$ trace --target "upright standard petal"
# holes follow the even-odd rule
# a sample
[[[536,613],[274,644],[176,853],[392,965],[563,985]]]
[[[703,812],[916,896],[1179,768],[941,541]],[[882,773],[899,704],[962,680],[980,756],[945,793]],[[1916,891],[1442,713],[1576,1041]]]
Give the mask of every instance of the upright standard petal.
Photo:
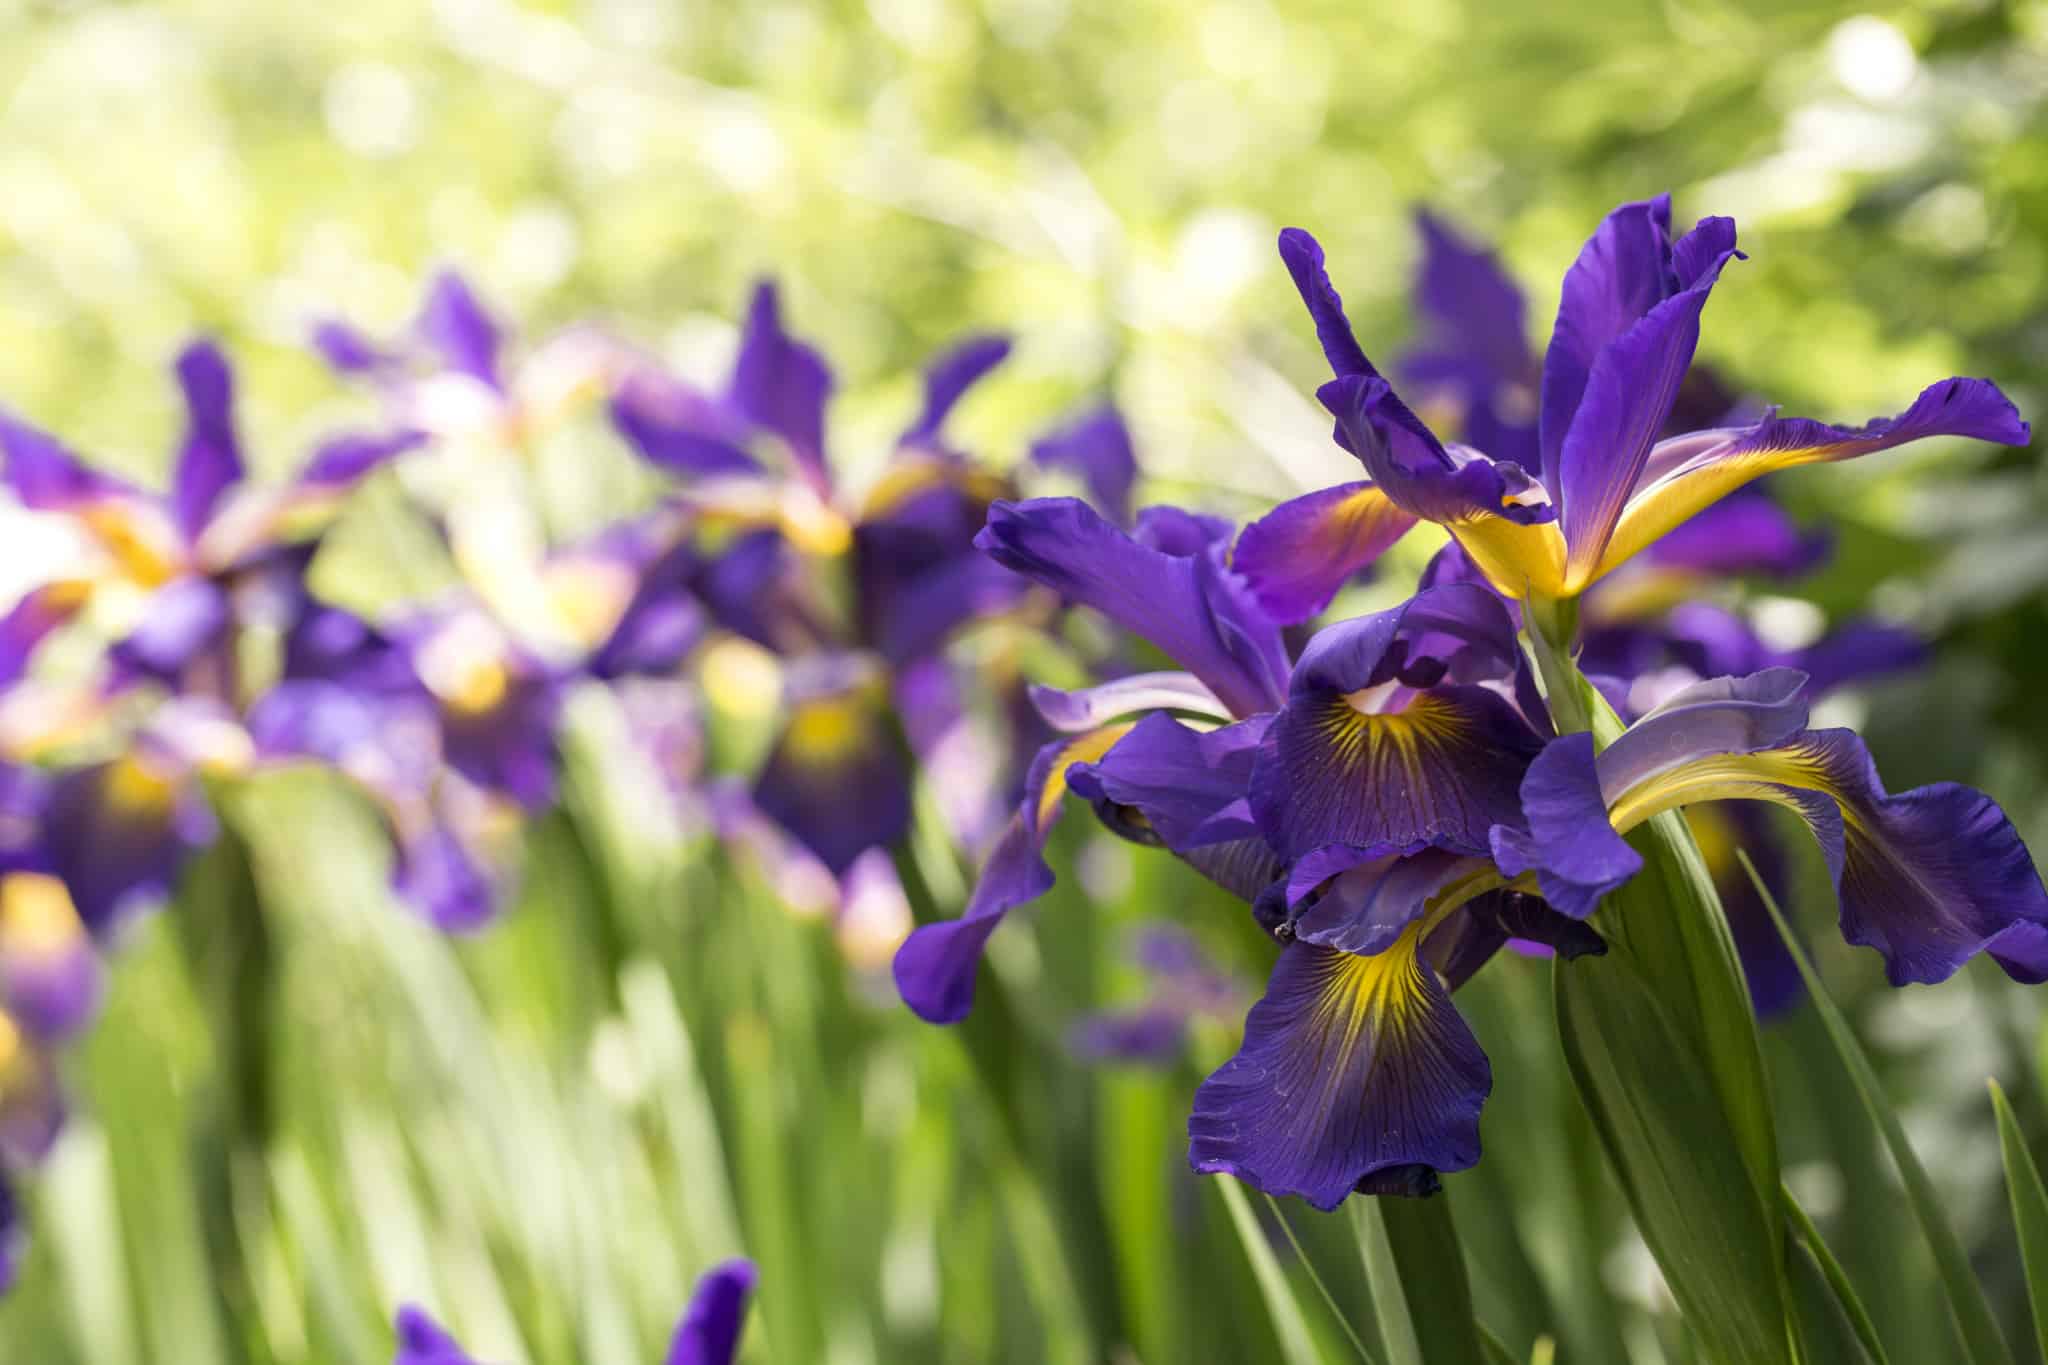
[[[200,340],[184,348],[175,365],[186,408],[186,426],[172,473],[171,506],[186,541],[196,543],[214,512],[222,495],[245,477],[245,467],[233,422],[233,375],[223,352],[210,340]]]
[[[1564,442],[1601,351],[1671,294],[1670,197],[1665,193],[1649,200],[1623,204],[1605,217],[1565,275],[1560,306],[1544,359],[1539,426],[1545,479],[1555,493]]]
[[[1492,1081],[1489,1063],[1432,969],[1420,959],[1413,930],[1384,952],[1368,958],[1296,941],[1282,950],[1266,992],[1247,1017],[1243,1047],[1197,1091],[1189,1126],[1191,1164],[1200,1172],[1233,1174],[1268,1194],[1298,1194],[1320,1209],[1334,1209],[1350,1192],[1428,1194],[1438,1188],[1437,1173],[1466,1169],[1479,1157],[1478,1117]]]
[[[1524,298],[1520,289],[1492,252],[1464,240],[1441,219],[1425,210],[1414,215],[1425,248],[1414,286],[1414,301],[1423,325],[1423,341],[1403,359],[1402,371],[1463,381],[1471,398],[1491,398],[1507,386],[1525,381],[1536,368],[1527,340]]]
[[[1342,300],[1327,274],[1324,252],[1317,240],[1302,228],[1286,228],[1279,234],[1278,250],[1311,316],[1324,354],[1335,376],[1379,377],[1379,373],[1358,344],[1342,305]]]
[[[1126,524],[1132,515],[1132,495],[1138,475],[1136,456],[1127,426],[1114,406],[1105,404],[1065,424],[1031,444],[1030,459],[1041,468],[1064,471],[1080,479],[1096,507],[1117,524]]]
[[[730,1365],[735,1356],[749,1300],[758,1279],[755,1265],[744,1259],[733,1259],[716,1266],[699,1280],[665,1358],[665,1365]]]
[[[1346,583],[1370,566],[1415,524],[1416,517],[1394,504],[1387,494],[1368,480],[1327,488],[1284,503],[1245,528],[1235,547],[1232,564],[1272,619],[1294,625],[1319,614]]]
[[[1281,697],[1287,667],[1277,625],[1258,608],[1244,582],[1222,565],[1220,548],[1213,545],[1191,554],[1174,555],[1146,547],[1112,526],[1078,499],[1040,499],[1020,503],[996,502],[975,544],[1005,566],[1109,617],[1114,623],[1148,641],[1200,679],[1240,717],[1275,708]]]
[[[953,1023],[965,1017],[972,1007],[975,977],[984,944],[1010,910],[1045,893],[1053,884],[1053,874],[1043,857],[1044,844],[1062,808],[1070,766],[1100,759],[1132,727],[1121,723],[1072,737],[1063,737],[1041,748],[1030,767],[1022,802],[983,867],[965,911],[959,918],[919,926],[900,947],[893,964],[894,977],[905,1003],[922,1018],[932,1023]]]
[[[728,392],[728,402],[750,422],[783,438],[799,471],[822,493],[831,487],[824,442],[824,408],[834,386],[830,370],[820,353],[790,336],[782,327],[777,286],[764,280],[754,291]]]
[[[899,445],[914,446],[934,444],[949,413],[971,387],[1006,359],[1012,349],[1009,338],[999,335],[980,335],[966,338],[948,349],[929,365],[924,376],[924,403],[918,419],[899,436]]]
[[[1850,459],[1929,437],[1952,436],[2011,445],[2025,445],[2032,433],[2012,402],[1990,380],[1954,377],[1925,389],[1905,412],[1856,427],[1831,426],[1814,420],[1768,416],[1747,429],[1702,432],[1659,441],[1639,474],[1594,575],[1603,575],[1710,505],[1766,473],[1801,465]]]
[[[414,328],[421,338],[438,352],[447,367],[495,390],[504,388],[500,371],[501,331],[465,279],[454,270],[443,270],[432,282]]]
[[[1512,681],[1521,665],[1511,623],[1499,600],[1479,585],[1456,584],[1426,590],[1400,607],[1326,628],[1308,643],[1294,671],[1287,702],[1269,731],[1254,770],[1249,797],[1260,827],[1273,847],[1289,861],[1328,845],[1403,847],[1433,843],[1481,853],[1493,825],[1514,816],[1522,773],[1542,741],[1511,701],[1478,683]]]

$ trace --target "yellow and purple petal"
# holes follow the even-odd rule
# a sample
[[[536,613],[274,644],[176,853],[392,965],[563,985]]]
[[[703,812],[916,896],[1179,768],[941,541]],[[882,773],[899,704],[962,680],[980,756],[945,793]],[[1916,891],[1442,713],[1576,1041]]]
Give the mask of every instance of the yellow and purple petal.
[[[786,694],[787,719],[753,788],[757,807],[817,855],[835,877],[843,874],[864,850],[894,845],[909,827],[912,777],[880,677],[859,658],[801,660],[791,668]]]
[[[901,996],[914,1013],[932,1023],[956,1023],[972,1008],[975,978],[984,944],[1010,910],[1047,892],[1055,879],[1043,856],[1044,844],[1064,804],[1069,768],[1098,760],[1132,728],[1128,724],[1107,726],[1078,736],[1063,737],[1043,746],[1035,757],[1026,780],[1024,798],[982,868],[966,909],[959,918],[919,926],[896,954],[892,970]]]
[[[1516,704],[1483,683],[1509,688],[1521,670],[1521,658],[1504,605],[1482,586],[1455,584],[1425,590],[1402,606],[1328,627],[1308,642],[1294,671],[1286,704],[1268,732],[1254,770],[1249,797],[1260,828],[1278,853],[1290,860],[1329,845],[1404,847],[1431,843],[1481,853],[1494,824],[1513,818],[1523,772],[1542,742]]]
[[[1416,517],[1399,507],[1369,480],[1327,488],[1284,503],[1244,528],[1233,553],[1232,567],[1244,576],[1261,605],[1273,620],[1294,625],[1319,614],[1346,583],[1370,566],[1414,525]]]
[[[1468,1169],[1479,1157],[1478,1117],[1492,1084],[1489,1063],[1409,932],[1381,954],[1363,957],[1298,941],[1283,948],[1264,995],[1247,1016],[1243,1046],[1198,1089],[1189,1125],[1191,1163],[1198,1172],[1232,1174],[1268,1194],[1301,1196],[1320,1209],[1333,1209],[1353,1192],[1415,1194],[1434,1192],[1437,1173]]]

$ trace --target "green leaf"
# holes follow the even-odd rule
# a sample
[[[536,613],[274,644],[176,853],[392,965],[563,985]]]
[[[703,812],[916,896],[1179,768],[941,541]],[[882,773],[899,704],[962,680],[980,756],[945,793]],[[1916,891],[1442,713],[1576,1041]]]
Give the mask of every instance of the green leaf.
[[[1870,1063],[1845,1018],[1826,993],[1801,944],[1745,852],[1737,852],[1798,969],[1838,1055],[1849,1074],[1866,1109],[1880,1131],[1898,1169],[1910,1205],[1934,1255],[1950,1315],[1966,1353],[1964,1358],[1980,1365],[2010,1365],[2013,1359],[1958,1238],[1942,1214],[1939,1196],[1910,1145]]]
[[[1995,1079],[1988,1082],[1998,1121],[2002,1155],[2039,1349],[2044,1360],[2048,1360],[2048,1195],[2005,1094]]]
[[[1826,1244],[1818,1229],[1788,1188],[1781,1187],[1782,1206],[1794,1232],[1810,1253],[1838,1304],[1847,1318],[1859,1344],[1873,1365],[1888,1365],[1888,1359],[1869,1314],[1842,1267]]]
[[[1633,839],[1647,866],[1630,884],[1607,898],[1595,921],[1610,945],[1607,956],[1556,965],[1554,987],[1560,1034],[1568,1064],[1644,1238],[1707,1357],[1739,1363],[1790,1360],[1783,1240],[1776,1205],[1778,1162],[1754,1020],[1717,900],[1686,829],[1676,817],[1658,817]]]
[[[1267,1308],[1284,1359],[1291,1365],[1318,1365],[1319,1359],[1305,1316],[1263,1230],[1237,1181],[1224,1175],[1211,1182],[1220,1191]]]
[[[1777,1205],[1779,1166],[1768,1089],[1748,993],[1712,880],[1682,816],[1666,811],[1631,835],[1645,869],[1602,903],[1594,921],[1610,946],[1606,956],[1556,965],[1553,978],[1560,1037],[1571,1073],[1644,1238],[1703,1352],[1710,1360],[1790,1363],[1794,1357],[1782,1227]],[[1524,605],[1528,639],[1559,731],[1590,730],[1602,746],[1626,727],[1570,660],[1576,604],[1533,599]]]
[[[1393,1365],[1488,1365],[1474,1314],[1466,1269],[1447,1198],[1430,1198],[1362,1198],[1353,1201],[1360,1246],[1386,1352]]]

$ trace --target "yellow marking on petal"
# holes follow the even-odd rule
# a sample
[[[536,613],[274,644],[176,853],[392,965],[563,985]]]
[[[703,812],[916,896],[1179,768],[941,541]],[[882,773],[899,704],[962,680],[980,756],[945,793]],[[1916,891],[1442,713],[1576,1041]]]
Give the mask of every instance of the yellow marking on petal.
[[[5,1113],[9,1107],[9,1101],[20,1096],[17,1085],[19,1065],[27,1056],[22,1033],[13,1018],[5,1010],[0,1010],[0,1113]]]
[[[1740,837],[1734,824],[1724,811],[1710,804],[1693,804],[1682,811],[1709,872],[1718,880],[1740,870],[1736,855],[1740,844]]]
[[[1079,736],[1068,742],[1056,755],[1034,811],[1034,821],[1039,830],[1046,829],[1067,789],[1066,770],[1076,762],[1098,762],[1126,734],[1135,726],[1136,722],[1123,722],[1102,727]]]
[[[1761,450],[1677,472],[1632,493],[1597,565],[1586,581],[1595,581],[1701,511],[1759,477],[1777,470],[1826,461],[1846,444],[1835,444],[1779,450]]]
[[[509,690],[509,674],[502,664],[495,661],[479,661],[460,674],[441,694],[444,702],[453,710],[468,715],[479,715],[488,712],[503,701]]]
[[[552,612],[566,628],[571,638],[587,647],[594,647],[617,625],[632,595],[633,576],[629,568],[615,561],[583,558],[556,560],[543,569],[543,589]]]
[[[889,467],[870,489],[862,507],[860,517],[864,522],[886,516],[917,495],[931,488],[950,485],[971,499],[989,503],[1009,493],[1007,482],[994,474],[973,467],[935,459],[901,459]]]
[[[156,509],[126,498],[105,498],[87,505],[78,512],[78,519],[112,556],[126,577],[144,587],[157,587],[175,577],[180,567],[181,553],[176,534]]]
[[[842,555],[851,548],[853,532],[851,524],[838,510],[819,499],[806,488],[798,487],[783,499],[780,509],[779,526],[784,537],[801,552],[826,559]]]
[[[1495,589],[1510,598],[1519,599],[1529,596],[1564,597],[1579,591],[1578,586],[1567,587],[1566,565],[1567,549],[1563,535],[1556,521],[1527,525],[1496,516],[1480,516],[1450,524],[1448,528]]]
[[[84,937],[84,929],[65,883],[52,875],[30,872],[13,872],[0,877],[0,953],[50,959],[78,947]]]
[[[1637,622],[1659,617],[1676,606],[1706,596],[1711,581],[1708,576],[1692,570],[1646,565],[1610,581],[1597,596],[1587,599],[1589,609],[1583,619],[1590,625]]]
[[[1658,814],[1684,805],[1713,800],[1765,800],[1796,810],[1800,809],[1782,788],[1815,791],[1830,797],[1841,805],[1845,823],[1853,820],[1853,813],[1811,749],[1794,745],[1747,754],[1717,754],[1683,763],[1639,782],[1610,806],[1609,819],[1616,831],[1624,834]]]
[[[103,788],[106,800],[119,811],[134,814],[151,814],[168,811],[175,799],[175,788],[173,782],[153,769],[138,755],[130,753],[117,758],[109,764]]]
[[[829,766],[869,746],[875,722],[874,706],[863,691],[800,702],[794,709],[788,728],[788,746],[792,757],[805,766]]]
[[[1419,921],[1410,924],[1393,944],[1376,955],[1362,956],[1338,951],[1325,961],[1317,1008],[1317,1022],[1329,1030],[1330,1045],[1338,1050],[1337,1070],[1371,1027],[1376,1033],[1398,1037],[1427,1006],[1427,982],[1418,952],[1424,925]]]
[[[755,643],[735,635],[714,640],[705,650],[699,672],[707,698],[716,710],[734,716],[756,718],[772,715],[783,687],[783,667],[775,654]]]

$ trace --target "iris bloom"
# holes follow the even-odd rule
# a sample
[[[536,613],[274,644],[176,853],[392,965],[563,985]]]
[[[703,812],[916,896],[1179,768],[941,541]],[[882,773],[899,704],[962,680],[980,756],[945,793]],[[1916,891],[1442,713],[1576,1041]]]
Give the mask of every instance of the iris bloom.
[[[1147,978],[1147,997],[1136,1007],[1092,1013],[1079,1020],[1069,1034],[1069,1049],[1086,1060],[1151,1065],[1172,1064],[1185,1056],[1191,1026],[1208,1021],[1232,1022],[1240,1017],[1244,1006],[1241,984],[1215,964],[1187,931],[1165,921],[1146,925],[1136,938],[1132,956]]]
[[[1232,525],[1165,507],[1144,509],[1126,534],[1076,498],[996,503],[976,544],[1002,564],[1143,638],[1185,671],[1136,674],[1072,694],[1034,688],[1034,702],[1059,737],[1042,747],[1030,765],[1021,802],[987,859],[963,916],[916,929],[896,955],[895,974],[900,993],[913,1011],[931,1022],[956,1022],[970,1011],[981,950],[1009,911],[1045,893],[1054,880],[1042,852],[1063,806],[1072,773],[1085,775],[1080,791],[1126,831],[1165,843],[1223,885],[1250,899],[1272,879],[1273,861],[1244,809],[1244,790],[1264,728],[1283,699],[1289,660],[1279,630],[1228,564]],[[1106,775],[1083,767],[1126,745],[1133,756],[1155,742],[1168,751],[1180,798],[1171,810],[1155,810],[1143,828],[1120,815],[1144,777],[1143,765]],[[1174,711],[1219,727],[1200,734],[1172,722]]]
[[[250,487],[233,413],[233,377],[225,357],[214,343],[198,340],[181,351],[175,369],[187,412],[167,494],[158,494],[87,466],[52,436],[0,411],[1,480],[31,510],[64,516],[82,528],[93,555],[83,574],[33,591],[0,622],[0,682],[13,682],[25,671],[29,653],[51,630],[115,587],[124,589],[135,627],[113,650],[118,681],[146,679],[228,700],[234,699],[233,652],[228,646],[237,590],[327,521],[350,489],[373,470],[420,443],[418,432],[339,436],[322,444],[296,476],[278,488]]]
[[[648,462],[682,479],[675,501],[684,525],[675,555],[689,558],[690,585],[715,624],[766,647],[785,659],[784,721],[754,787],[754,803],[812,850],[837,878],[867,849],[899,842],[910,819],[912,770],[906,746],[936,735],[933,726],[903,724],[907,691],[929,694],[929,671],[960,626],[1014,606],[1026,585],[1006,568],[975,551],[972,539],[1009,483],[971,461],[948,441],[944,424],[961,399],[1009,353],[1007,339],[971,336],[942,354],[926,369],[922,407],[865,493],[853,497],[839,484],[827,452],[826,406],[835,383],[823,355],[785,330],[776,287],[763,283],[753,295],[731,376],[720,394],[705,394],[649,368],[628,377],[613,400],[614,423]],[[1115,503],[1127,502],[1133,469],[1128,438],[1113,415],[1097,413],[1039,443],[1038,463],[1075,473]]]
[[[730,1365],[736,1356],[749,1299],[758,1275],[751,1261],[736,1259],[717,1265],[699,1280],[663,1360],[665,1365]],[[396,1321],[397,1350],[393,1365],[478,1365],[462,1346],[424,1311],[409,1304],[399,1310]]]
[[[1345,580],[1420,519],[1445,525],[1497,590],[1510,597],[1572,598],[1705,508],[1764,474],[1800,465],[1849,459],[1927,437],[1958,436],[2021,445],[2030,435],[2010,401],[1987,380],[1958,378],[1932,385],[1901,414],[1852,428],[1778,416],[1660,439],[1694,353],[1702,308],[1726,264],[1738,257],[1732,220],[1709,217],[1674,240],[1667,196],[1619,207],[1605,219],[1569,271],[1540,378],[1535,464],[1438,438],[1398,395],[1357,344],[1314,239],[1297,228],[1281,233],[1280,251],[1307,306],[1336,377],[1318,395],[1336,418],[1336,439],[1362,462],[1370,479],[1288,502],[1248,532],[1237,563],[1265,599],[1307,617]]]

